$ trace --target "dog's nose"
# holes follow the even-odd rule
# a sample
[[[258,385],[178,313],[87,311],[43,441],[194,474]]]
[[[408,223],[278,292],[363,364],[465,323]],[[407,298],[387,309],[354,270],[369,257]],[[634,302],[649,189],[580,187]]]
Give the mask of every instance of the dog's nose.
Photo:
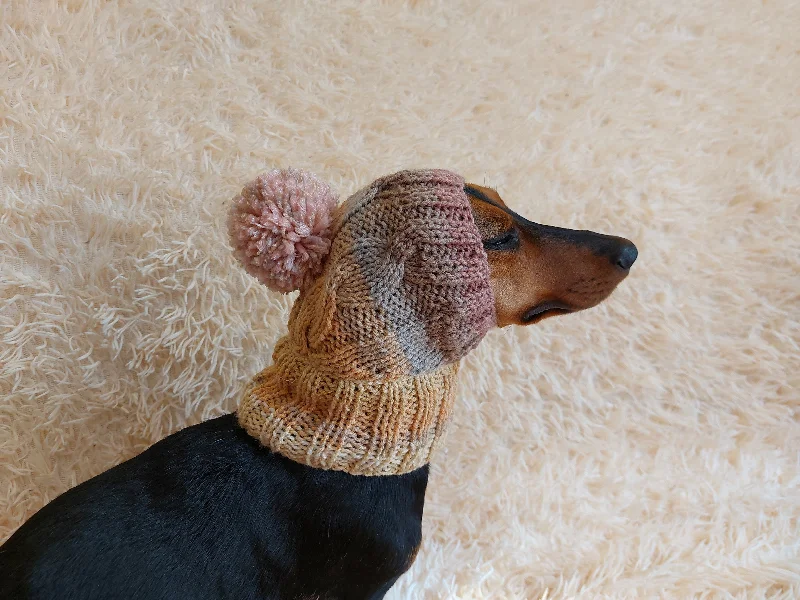
[[[612,258],[612,261],[619,267],[624,270],[629,270],[636,260],[638,256],[638,251],[636,247],[633,243],[626,240],[620,247],[616,256]]]

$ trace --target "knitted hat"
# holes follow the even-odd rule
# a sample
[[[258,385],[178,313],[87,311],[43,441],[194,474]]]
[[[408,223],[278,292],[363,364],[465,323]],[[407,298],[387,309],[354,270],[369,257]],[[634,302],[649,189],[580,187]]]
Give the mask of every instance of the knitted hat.
[[[276,344],[272,365],[257,375],[245,391],[238,412],[240,424],[267,447],[294,460],[318,468],[342,470],[353,474],[378,475],[406,473],[427,463],[445,427],[452,407],[455,377],[460,359],[476,346],[496,320],[487,259],[460,176],[441,170],[405,171],[376,180],[335,209],[335,198],[328,187],[313,175],[293,170],[271,171],[247,186],[235,200],[228,223],[234,250],[249,272],[272,288],[285,292],[297,286],[301,291],[291,311],[287,335]]]

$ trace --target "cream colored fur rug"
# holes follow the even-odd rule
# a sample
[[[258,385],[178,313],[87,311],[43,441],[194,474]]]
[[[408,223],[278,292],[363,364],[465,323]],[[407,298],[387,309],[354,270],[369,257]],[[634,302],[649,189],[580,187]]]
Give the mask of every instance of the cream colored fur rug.
[[[443,167],[497,187],[513,208],[540,222],[626,235],[638,244],[641,256],[630,277],[606,304],[587,313],[492,333],[465,364],[455,424],[434,467],[426,506],[424,546],[415,565],[390,595],[394,599],[797,598],[800,592],[800,5],[793,0],[570,2],[382,2],[120,1],[10,2],[0,14],[0,540],[55,495],[137,453],[174,430],[233,409],[241,384],[268,362],[273,344],[284,331],[290,299],[271,294],[235,266],[222,229],[224,204],[250,177],[271,166],[293,166],[317,171],[346,195],[376,177],[404,167]]]

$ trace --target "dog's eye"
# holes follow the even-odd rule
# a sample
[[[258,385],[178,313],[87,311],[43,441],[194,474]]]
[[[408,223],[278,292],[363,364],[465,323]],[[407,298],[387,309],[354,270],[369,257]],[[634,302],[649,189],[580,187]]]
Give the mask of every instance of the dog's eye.
[[[488,251],[516,250],[519,246],[520,242],[519,238],[519,234],[516,228],[513,228],[501,234],[483,241],[484,248]]]

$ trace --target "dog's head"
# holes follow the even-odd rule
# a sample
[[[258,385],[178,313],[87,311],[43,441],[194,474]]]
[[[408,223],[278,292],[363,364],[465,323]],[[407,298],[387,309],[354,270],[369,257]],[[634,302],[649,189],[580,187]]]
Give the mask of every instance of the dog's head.
[[[497,325],[502,327],[512,324],[526,325],[538,322],[550,316],[574,312],[595,306],[605,299],[628,274],[638,255],[636,246],[627,239],[585,231],[579,231],[543,225],[529,221],[508,208],[495,190],[468,183],[466,190],[470,200],[474,218],[488,256],[496,309]]]

